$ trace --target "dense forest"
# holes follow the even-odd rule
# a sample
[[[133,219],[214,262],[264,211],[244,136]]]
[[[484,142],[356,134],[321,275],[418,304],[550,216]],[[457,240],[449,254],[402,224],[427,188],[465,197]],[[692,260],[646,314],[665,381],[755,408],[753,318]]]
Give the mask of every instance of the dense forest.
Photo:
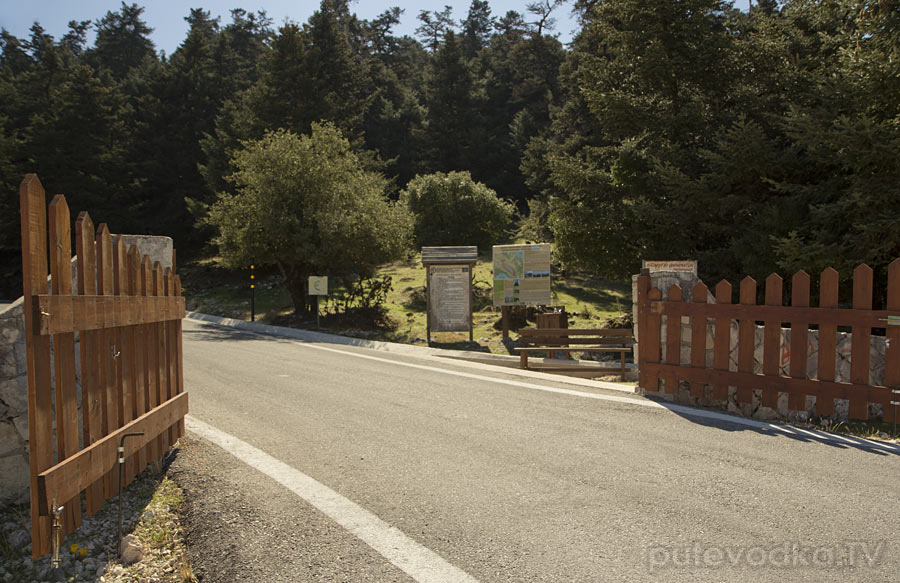
[[[68,33],[56,40],[35,23],[27,39],[0,32],[0,282],[14,282],[18,251],[17,185],[26,172],[37,172],[49,193],[65,193],[73,209],[86,209],[117,231],[172,235],[182,253],[200,253],[217,234],[205,217],[220,197],[234,191],[237,154],[250,143],[279,130],[308,136],[321,121],[347,141],[356,161],[384,179],[384,191],[394,202],[416,176],[464,171],[514,205],[521,237],[554,241],[559,263],[615,279],[637,272],[641,258],[697,258],[707,281],[805,269],[814,275],[831,264],[846,278],[857,263],[869,262],[883,282],[886,264],[900,255],[900,3],[896,0],[757,0],[746,13],[718,0],[549,0],[530,4],[520,13],[493,14],[487,0],[473,0],[466,14],[421,10],[415,37],[394,35],[401,11],[390,7],[372,21],[357,19],[347,0],[324,0],[308,21],[275,27],[266,14],[235,9],[225,23],[199,8],[189,11],[187,37],[170,56],[156,51],[140,6],[130,3],[93,21],[70,22]],[[574,9],[581,28],[567,47],[553,32],[553,12]]]

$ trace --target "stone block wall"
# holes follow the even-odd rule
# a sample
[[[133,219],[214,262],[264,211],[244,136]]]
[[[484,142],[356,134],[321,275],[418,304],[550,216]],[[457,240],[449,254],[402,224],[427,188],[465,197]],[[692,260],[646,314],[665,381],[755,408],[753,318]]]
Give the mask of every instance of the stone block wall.
[[[24,304],[21,298],[0,312],[0,502],[26,502],[29,483],[29,466],[27,453],[28,433],[28,412],[24,323]]]

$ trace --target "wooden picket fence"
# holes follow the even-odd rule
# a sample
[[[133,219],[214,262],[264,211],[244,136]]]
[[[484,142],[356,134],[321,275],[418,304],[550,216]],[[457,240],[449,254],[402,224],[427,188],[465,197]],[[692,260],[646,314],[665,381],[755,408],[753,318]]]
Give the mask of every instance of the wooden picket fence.
[[[824,416],[834,415],[836,399],[849,400],[849,418],[868,419],[870,403],[882,403],[885,421],[892,421],[899,396],[891,391],[900,388],[900,262],[899,258],[889,266],[886,310],[873,310],[873,269],[863,264],[854,271],[852,308],[839,308],[839,273],[830,267],[820,275],[818,307],[810,307],[810,275],[800,270],[791,280],[791,306],[783,306],[782,278],[774,274],[765,279],[765,305],[757,305],[757,282],[748,276],[740,283],[739,304],[732,304],[732,285],[724,280],[715,287],[715,303],[708,303],[709,290],[701,281],[693,289],[691,302],[682,301],[683,291],[677,284],[669,288],[664,301],[662,289],[651,288],[651,278],[645,270],[638,279],[639,386],[648,393],[677,394],[679,382],[688,382],[691,396],[723,401],[729,398],[729,387],[735,387],[734,401],[752,405],[754,390],[761,390],[760,405],[776,409],[780,393],[788,393],[787,406],[790,411],[806,410],[806,396],[815,396],[815,413]],[[872,385],[870,377],[870,347],[873,329],[886,329],[884,385]],[[851,327],[850,382],[836,382],[838,326]],[[818,364],[815,378],[807,373],[810,325],[818,325]],[[761,374],[754,371],[754,355],[757,321],[763,321],[763,350]],[[690,361],[682,362],[682,317],[688,317],[690,322]],[[738,329],[736,366],[731,365],[731,328],[736,320]],[[708,320],[712,320],[712,366],[707,362]],[[782,347],[782,323],[789,323],[790,342]],[[782,354],[790,353],[787,375],[781,374]],[[661,351],[665,338],[665,355]]]
[[[51,551],[51,541],[73,531],[81,522],[83,491],[86,513],[93,514],[119,490],[117,449],[124,434],[141,432],[145,435],[125,440],[125,484],[152,461],[158,459],[184,432],[183,418],[188,409],[187,395],[183,389],[181,322],[186,310],[179,279],[172,269],[153,264],[133,246],[127,249],[122,237],[112,237],[105,224],[95,230],[89,215],[82,211],[74,225],[77,257],[77,295],[73,295],[70,214],[64,197],[58,194],[49,205],[49,231],[45,192],[37,176],[29,173],[20,185],[23,271],[23,294],[25,303],[31,486],[32,554],[35,559]],[[80,364],[80,389],[77,382],[76,364]],[[79,390],[82,411],[78,412]]]

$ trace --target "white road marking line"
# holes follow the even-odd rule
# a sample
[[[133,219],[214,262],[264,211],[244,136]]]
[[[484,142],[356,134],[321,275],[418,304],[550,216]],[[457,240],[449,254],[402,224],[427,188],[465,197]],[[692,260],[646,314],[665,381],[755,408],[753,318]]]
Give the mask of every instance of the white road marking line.
[[[268,476],[294,493],[371,547],[395,566],[420,583],[478,583],[476,579],[451,564],[434,552],[418,543],[399,530],[345,497],[309,476],[239,439],[189,415],[185,419],[187,430],[213,443],[248,465]]]
[[[597,400],[621,403],[653,409],[667,410],[690,417],[707,419],[772,431],[794,437],[804,435],[821,442],[852,446],[900,454],[900,445],[873,441],[861,438],[851,438],[837,434],[770,423],[682,405],[625,397],[552,387],[516,380],[504,379],[449,369],[394,360],[320,345],[276,336],[280,340],[303,347],[400,366],[522,388]],[[269,339],[274,336],[239,328],[234,328],[244,333]]]

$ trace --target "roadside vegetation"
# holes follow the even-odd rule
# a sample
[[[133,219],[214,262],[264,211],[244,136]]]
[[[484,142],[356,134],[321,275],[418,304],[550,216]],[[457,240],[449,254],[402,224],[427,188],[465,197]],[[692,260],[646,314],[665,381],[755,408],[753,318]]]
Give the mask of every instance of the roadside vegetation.
[[[319,325],[322,331],[370,339],[424,345],[426,336],[425,270],[417,254],[407,260],[385,264],[378,267],[372,280],[382,282],[387,278],[388,285],[378,291],[380,303],[360,307],[358,302],[347,304],[347,288],[330,289],[331,295],[320,300]],[[563,272],[553,276],[551,304],[566,308],[570,327],[631,327],[631,285],[575,273]],[[181,266],[181,274],[188,308],[213,315],[249,320],[251,312],[249,270],[229,270],[213,257]],[[433,333],[432,340],[435,345],[508,354],[508,349],[503,345],[500,327],[501,312],[492,303],[492,276],[490,259],[482,257],[475,266],[473,292],[473,343],[469,343],[467,333]],[[278,272],[265,270],[257,274],[255,296],[256,320],[279,325],[318,329],[315,315],[298,316],[293,312],[291,298]],[[527,325],[534,326],[534,309],[516,309],[511,319],[511,330]]]

